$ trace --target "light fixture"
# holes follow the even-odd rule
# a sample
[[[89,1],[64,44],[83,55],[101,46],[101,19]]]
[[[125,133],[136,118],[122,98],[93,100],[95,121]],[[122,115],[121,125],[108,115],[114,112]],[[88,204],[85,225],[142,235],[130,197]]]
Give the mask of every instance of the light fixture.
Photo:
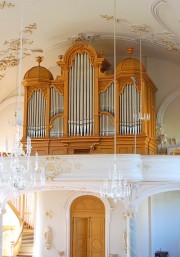
[[[116,94],[116,66],[116,0],[114,0],[114,152],[113,169],[109,171],[109,176],[104,182],[102,187],[101,188],[100,193],[102,197],[113,198],[116,202],[118,199],[122,199],[127,201],[130,202],[132,201],[132,194],[135,188],[136,188],[136,184],[132,182],[125,180],[122,173],[117,167],[117,163],[116,144]]]
[[[35,186],[37,181],[41,181],[41,184],[45,182],[45,170],[39,168],[38,153],[34,158],[30,157],[31,155],[31,139],[29,136],[27,139],[26,152],[25,154],[22,150],[20,139],[20,129],[22,125],[22,116],[20,103],[21,91],[22,68],[23,46],[23,16],[22,14],[23,8],[22,4],[24,0],[21,0],[21,24],[20,43],[18,48],[19,52],[18,79],[18,89],[17,108],[15,125],[17,129],[16,133],[16,137],[14,139],[13,145],[11,153],[9,153],[8,144],[7,138],[5,141],[5,149],[1,152],[0,161],[0,188],[4,187],[8,187],[12,189],[23,190],[27,188]]]

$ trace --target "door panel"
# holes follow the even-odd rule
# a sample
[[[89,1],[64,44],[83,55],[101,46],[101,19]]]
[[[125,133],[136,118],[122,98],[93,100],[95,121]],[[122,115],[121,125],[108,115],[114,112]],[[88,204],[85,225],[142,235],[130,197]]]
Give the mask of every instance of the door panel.
[[[71,257],[105,257],[105,222],[104,224],[105,216],[105,209],[103,204],[101,200],[96,197],[92,196],[83,196],[78,198],[72,203],[71,210]]]
[[[88,219],[86,218],[74,218],[73,221],[73,257],[87,257],[87,243],[88,229]]]
[[[92,218],[94,217],[90,218],[90,223],[89,221],[90,229],[90,235],[89,240],[90,240],[89,244],[91,246],[89,247],[90,253],[90,257],[103,257],[104,255],[104,218]]]

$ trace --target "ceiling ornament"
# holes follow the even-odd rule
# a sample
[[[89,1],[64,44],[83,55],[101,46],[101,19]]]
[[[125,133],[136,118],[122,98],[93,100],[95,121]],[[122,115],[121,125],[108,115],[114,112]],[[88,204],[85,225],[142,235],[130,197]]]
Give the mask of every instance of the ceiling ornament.
[[[25,29],[23,31],[24,34],[30,34],[30,36],[33,32],[33,31],[37,29],[37,25],[38,24],[34,23],[32,24],[31,24],[25,27]]]
[[[165,4],[167,4],[167,1],[165,0],[158,0],[154,1],[151,7],[151,11],[152,15],[159,25],[163,28],[164,32],[162,33],[153,34],[152,36],[153,38],[153,42],[158,44],[163,45],[167,48],[168,51],[173,51],[177,52],[180,51],[180,46],[175,37],[175,35],[172,30],[168,27],[161,17],[160,14],[160,7]]]
[[[114,21],[114,16],[110,16],[106,14],[104,15],[100,15],[100,17],[108,21]],[[128,23],[128,21],[122,18],[116,18],[115,21],[117,24]]]
[[[74,44],[76,44],[78,42],[90,43],[94,41],[95,40],[99,39],[100,38],[100,34],[88,35],[84,33],[78,33],[78,34],[77,36],[73,36],[67,39],[69,40]]]
[[[21,44],[21,40],[20,38],[16,38],[16,39],[5,40],[4,44],[3,45],[5,49],[3,49],[0,53],[1,58],[0,59],[0,71],[5,71],[7,68],[16,66],[20,63],[19,62],[20,57],[18,55],[18,54],[20,51]],[[22,58],[31,55],[32,52],[29,46],[31,46],[33,43],[34,42],[27,37],[23,37],[22,40],[22,49],[23,47],[22,54]],[[31,35],[36,28],[37,30],[37,25],[38,24],[34,23],[25,27],[25,29],[21,32],[24,34]],[[5,74],[0,75],[0,79],[2,79],[5,75]]]
[[[0,74],[0,80],[4,78],[5,74]]]
[[[143,33],[141,32],[145,33],[149,33],[151,28],[147,25],[143,24],[144,25],[133,25],[130,27],[130,31],[136,33]]]
[[[154,18],[158,23],[165,31],[170,32],[173,34],[172,32],[162,19],[160,16],[160,6],[162,6],[162,5],[167,3],[167,1],[165,0],[155,0],[151,6],[151,13]]]
[[[8,8],[13,7],[15,7],[15,4],[9,3],[5,1],[4,0],[1,4],[0,2],[0,9]]]
[[[151,42],[162,46],[167,47],[165,48],[169,51],[174,51],[176,52],[180,51],[180,47],[179,42],[178,44],[174,36],[170,33],[164,32],[166,33],[162,33],[152,34],[151,37]]]

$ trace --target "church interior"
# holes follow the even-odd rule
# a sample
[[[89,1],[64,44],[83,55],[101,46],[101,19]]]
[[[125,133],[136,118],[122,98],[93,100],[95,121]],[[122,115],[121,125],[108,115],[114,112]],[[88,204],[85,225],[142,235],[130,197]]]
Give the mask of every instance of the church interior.
[[[136,1],[108,0],[75,1],[71,0],[13,0],[0,2],[1,31],[0,48],[0,152],[0,257],[18,256],[23,257],[155,257],[180,257],[179,240],[180,232],[180,122],[176,115],[180,105],[180,19],[179,12],[180,4],[178,0],[140,0]]]

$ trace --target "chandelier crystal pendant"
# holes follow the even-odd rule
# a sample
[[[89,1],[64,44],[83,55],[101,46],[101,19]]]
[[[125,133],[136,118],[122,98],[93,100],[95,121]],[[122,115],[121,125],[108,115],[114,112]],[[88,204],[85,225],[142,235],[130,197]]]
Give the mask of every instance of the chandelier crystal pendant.
[[[115,200],[115,201],[120,200],[124,200],[130,202],[132,201],[132,196],[133,192],[136,188],[136,184],[123,179],[123,177],[121,174],[120,170],[117,169],[116,163],[115,161],[113,172],[110,169],[109,174],[109,178],[105,180],[102,188],[100,193],[102,197],[111,198]]]
[[[23,152],[21,148],[20,135],[20,125],[17,125],[17,133],[11,153],[8,152],[8,143],[6,138],[5,141],[5,149],[2,153],[1,151],[0,162],[0,188],[5,187],[9,187],[13,189],[22,190],[29,188],[31,188],[37,186],[37,182],[39,181],[41,186],[42,185],[43,185],[45,181],[45,173],[44,169],[40,169],[39,166],[39,162],[38,153],[36,153],[35,158],[31,157],[31,138],[29,137],[27,138],[26,153]]]
[[[133,192],[136,187],[136,184],[131,182],[124,179],[121,171],[117,169],[117,164],[116,143],[116,94],[117,90],[116,79],[116,0],[114,0],[114,152],[113,169],[109,170],[109,175],[108,179],[105,180],[100,190],[100,194],[102,197],[111,198],[115,201],[120,200],[118,199],[125,200],[131,203],[132,199],[132,196]]]

